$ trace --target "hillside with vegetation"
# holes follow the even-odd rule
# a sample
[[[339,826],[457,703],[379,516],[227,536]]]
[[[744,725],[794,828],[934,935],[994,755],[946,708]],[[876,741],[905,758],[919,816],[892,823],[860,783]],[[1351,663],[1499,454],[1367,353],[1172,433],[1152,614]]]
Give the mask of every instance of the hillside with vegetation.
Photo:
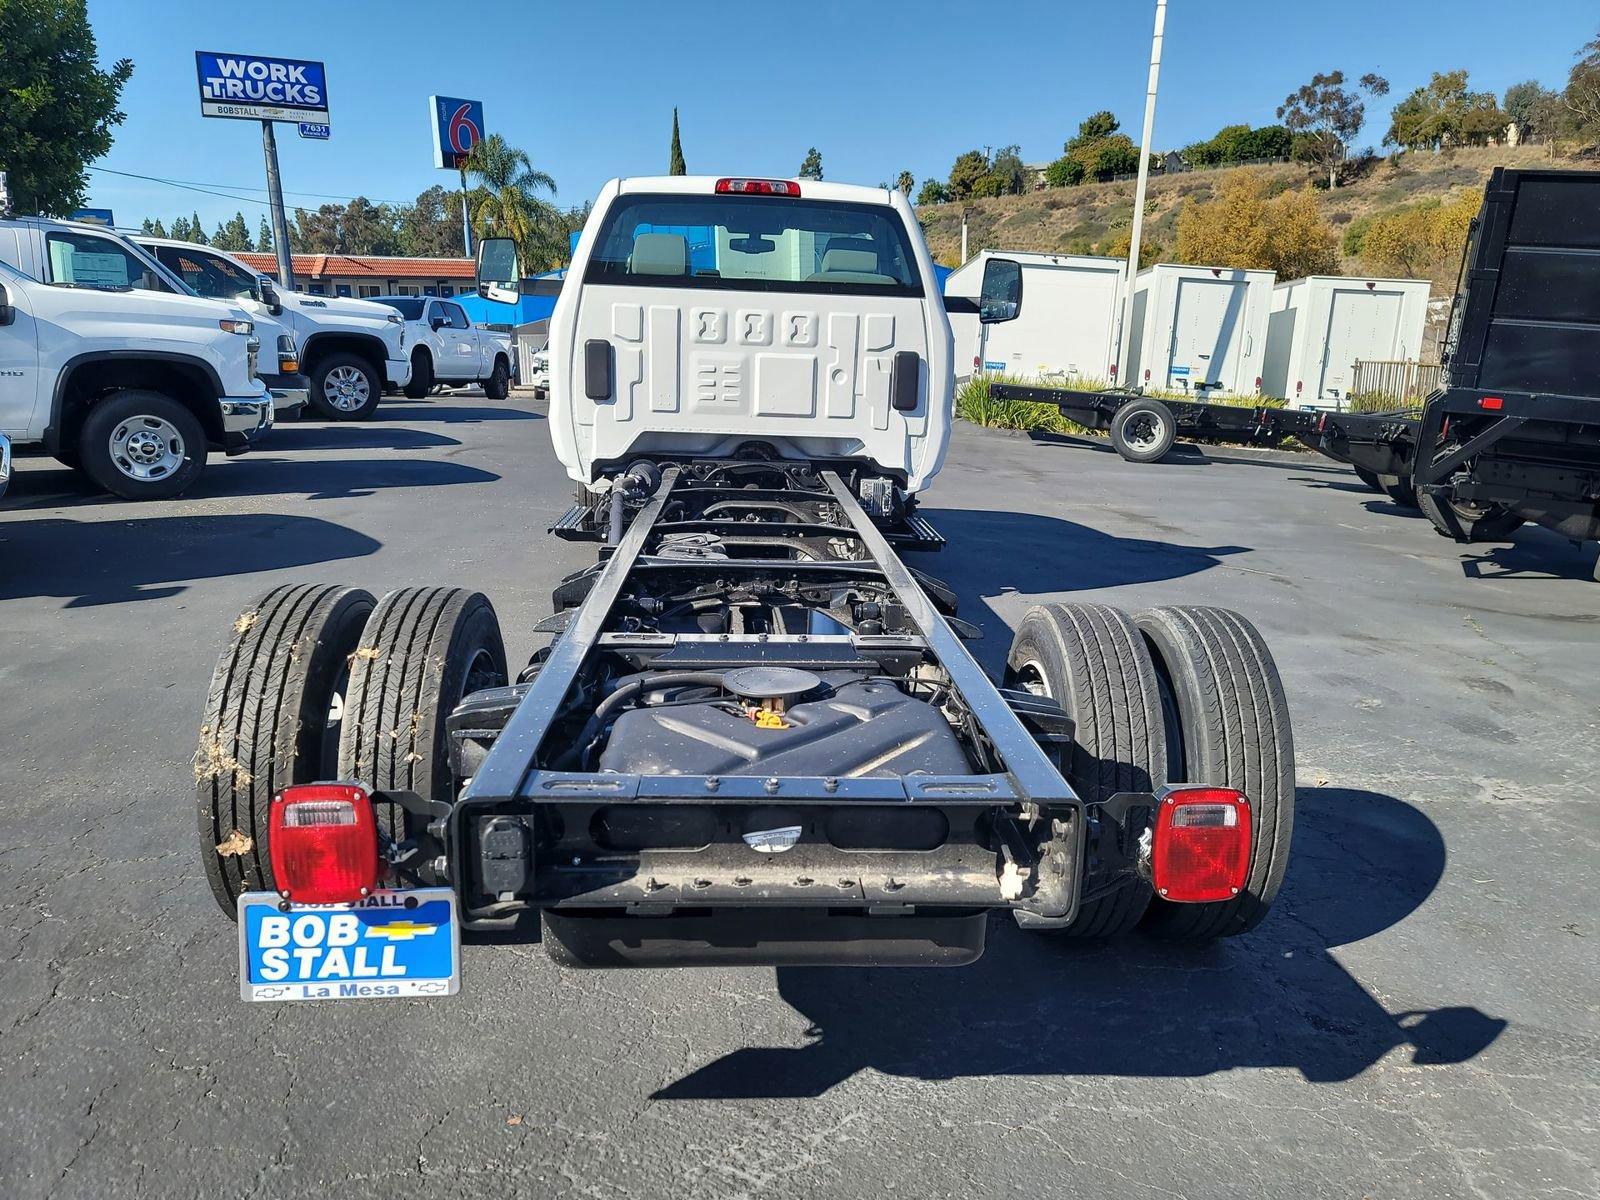
[[[1440,292],[1452,289],[1467,221],[1476,213],[1483,184],[1495,166],[1600,166],[1595,160],[1554,153],[1549,145],[1468,147],[1437,152],[1425,150],[1354,164],[1339,189],[1313,188],[1306,166],[1294,163],[1201,170],[1151,178],[1140,262],[1187,261],[1209,265],[1273,267],[1284,279],[1315,272],[1431,278]],[[918,215],[935,258],[946,265],[959,265],[963,211],[967,221],[970,254],[985,248],[1076,254],[1127,255],[1132,218],[1134,183],[1123,181],[919,206]],[[1274,219],[1273,206],[1291,210]]]
[[[1429,278],[1439,294],[1452,290],[1467,229],[1478,208],[1483,185],[1495,166],[1600,166],[1600,35],[1577,49],[1568,77],[1558,89],[1528,79],[1503,94],[1472,90],[1467,70],[1437,72],[1394,104],[1379,152],[1361,141],[1375,133],[1366,120],[1368,101],[1388,95],[1390,82],[1373,72],[1349,79],[1341,69],[1315,75],[1276,107],[1277,125],[1228,125],[1206,140],[1150,158],[1152,172],[1140,258],[1142,266],[1158,261],[1275,270],[1282,279],[1334,273]],[[1111,111],[1085,117],[1053,162],[1029,167],[1015,145],[958,154],[946,180],[925,179],[917,193],[918,215],[936,259],[949,266],[960,263],[964,220],[969,254],[985,248],[1125,257],[1129,250],[1139,150]],[[909,194],[913,181],[903,172],[899,185]]]

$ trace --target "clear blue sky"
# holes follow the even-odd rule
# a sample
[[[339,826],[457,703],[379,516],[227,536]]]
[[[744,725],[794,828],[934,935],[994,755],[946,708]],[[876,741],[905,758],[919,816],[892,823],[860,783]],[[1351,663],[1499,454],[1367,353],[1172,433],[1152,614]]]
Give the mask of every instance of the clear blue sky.
[[[874,184],[906,170],[943,179],[956,153],[1018,142],[1027,161],[1052,159],[1087,112],[1109,106],[1137,139],[1154,5],[1150,0],[919,0],[787,0],[769,5],[719,0],[561,3],[466,0],[285,0],[264,7],[196,0],[89,0],[102,61],[130,56],[137,66],[122,104],[128,116],[102,166],[172,179],[259,189],[265,182],[258,124],[200,117],[193,54],[199,49],[321,60],[327,64],[333,138],[325,143],[302,141],[293,126],[277,127],[285,189],[399,202],[455,175],[432,168],[426,97],[434,93],[484,99],[488,126],[524,149],[557,180],[559,203],[578,204],[614,175],[665,172],[672,106],[679,106],[685,157],[692,173],[794,174],[808,146],[820,147],[827,179]],[[1596,35],[1600,12],[1593,0],[1453,0],[1447,5],[1389,0],[1171,0],[1155,139],[1158,149],[1184,145],[1233,122],[1269,123],[1283,97],[1318,70],[1376,71],[1391,79],[1393,94],[1370,107],[1362,142],[1379,143],[1390,103],[1440,70],[1467,67],[1473,87],[1497,91],[1529,77],[1559,88],[1580,44]],[[114,209],[119,225],[198,211],[208,228],[242,208],[253,232],[265,207],[102,174],[91,174],[91,204]],[[289,204],[317,205],[319,197],[290,195]]]

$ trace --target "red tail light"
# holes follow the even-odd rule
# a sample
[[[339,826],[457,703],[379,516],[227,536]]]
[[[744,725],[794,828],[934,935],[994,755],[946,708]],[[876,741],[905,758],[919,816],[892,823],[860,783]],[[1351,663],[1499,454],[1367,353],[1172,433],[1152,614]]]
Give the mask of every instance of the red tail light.
[[[1151,850],[1152,882],[1159,896],[1169,901],[1191,903],[1227,900],[1240,893],[1249,871],[1252,834],[1250,805],[1244,794],[1232,789],[1194,787],[1169,789],[1161,796]]]
[[[273,798],[269,821],[269,853],[278,890],[296,903],[348,903],[371,893],[377,881],[377,838],[371,801],[365,790],[355,785],[332,782],[290,786]]]
[[[1254,380],[1254,387],[1257,392],[1261,391],[1262,383],[1262,377],[1257,376]]]
[[[1482,409],[1494,411],[1503,409],[1504,405],[1504,401],[1502,397],[1494,397],[1486,396],[1479,399],[1479,404]]]
[[[723,178],[718,180],[715,186],[716,194],[727,194],[771,195],[797,197],[801,195],[800,185],[796,182],[788,180],[733,178]]]

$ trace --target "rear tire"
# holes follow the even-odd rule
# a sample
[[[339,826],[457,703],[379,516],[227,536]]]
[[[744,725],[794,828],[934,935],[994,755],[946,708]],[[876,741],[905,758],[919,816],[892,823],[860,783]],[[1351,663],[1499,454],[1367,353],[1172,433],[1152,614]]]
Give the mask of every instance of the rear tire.
[[[1239,895],[1224,902],[1179,905],[1154,898],[1144,918],[1145,929],[1158,936],[1190,942],[1241,934],[1255,927],[1268,913],[1284,878],[1292,833],[1295,787],[1293,744],[1288,710],[1277,668],[1261,636],[1246,618],[1228,610],[1198,607],[1162,607],[1135,614],[1134,620],[1149,642],[1160,666],[1171,725],[1180,731],[1177,745],[1169,745],[1170,781],[1233,788],[1243,792],[1251,803],[1253,845],[1248,879]]]
[[[1007,685],[1042,692],[1058,702],[1075,723],[1074,742],[1063,771],[1085,804],[1099,804],[1119,792],[1150,792],[1167,780],[1166,742],[1157,673],[1144,639],[1128,616],[1115,608],[1090,603],[1033,607],[1020,625],[1008,658]],[[1014,909],[1019,927],[1080,938],[1107,938],[1135,928],[1153,895],[1145,880],[1131,879],[1114,891],[1084,902],[1069,925]]]
[[[126,500],[139,501],[171,498],[179,495],[197,482],[206,465],[208,448],[206,434],[195,414],[174,399],[153,391],[129,389],[105,397],[93,405],[83,423],[78,444],[78,458],[84,472],[102,489]]]
[[[1172,412],[1165,404],[1153,399],[1137,399],[1122,406],[1113,417],[1110,429],[1110,440],[1117,451],[1126,461],[1142,463],[1159,461],[1169,452],[1175,442],[1176,424]]]
[[[1503,505],[1478,506],[1452,497],[1441,498],[1423,489],[1417,489],[1417,498],[1421,510],[1441,535],[1463,543],[1511,541],[1511,535],[1525,523],[1525,519]]]
[[[453,588],[407,588],[387,593],[372,612],[355,651],[338,753],[338,778],[358,781],[374,790],[409,790],[428,800],[454,801],[456,782],[450,769],[446,720],[464,696],[481,689],[507,685],[508,673],[499,623],[491,604],[482,594]],[[379,828],[398,840],[404,837],[404,811],[380,804],[376,813]]]
[[[419,349],[413,353],[411,363],[411,377],[403,389],[405,396],[411,399],[424,399],[434,387],[434,378],[431,357],[425,350]]]
[[[1409,510],[1417,510],[1419,506],[1417,490],[1411,476],[1378,475],[1379,489],[1398,507]]]
[[[231,642],[218,659],[207,698],[194,765],[201,853],[205,872],[219,906],[231,917],[237,916],[237,897],[246,891],[276,891],[268,853],[268,810],[273,795],[288,785],[336,778],[338,725],[351,657],[375,600],[361,589],[318,584],[282,586],[268,593],[233,622]]]
[[[503,357],[497,357],[490,377],[482,382],[485,397],[492,400],[505,400],[509,394],[510,381],[508,364]]]
[[[1373,491],[1382,493],[1384,488],[1377,474],[1364,468],[1356,466],[1353,470],[1364,485]]]

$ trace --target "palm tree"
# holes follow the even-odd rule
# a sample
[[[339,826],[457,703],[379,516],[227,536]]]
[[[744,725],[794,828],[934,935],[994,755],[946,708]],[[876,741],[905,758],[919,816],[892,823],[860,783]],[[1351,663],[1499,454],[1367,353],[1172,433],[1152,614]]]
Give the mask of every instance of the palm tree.
[[[472,147],[464,163],[465,172],[475,185],[469,197],[472,224],[478,237],[510,237],[516,242],[524,268],[532,270],[544,269],[563,258],[566,248],[556,236],[559,214],[539,192],[556,193],[556,184],[550,175],[533,167],[529,154],[510,145],[501,134],[489,134]]]

